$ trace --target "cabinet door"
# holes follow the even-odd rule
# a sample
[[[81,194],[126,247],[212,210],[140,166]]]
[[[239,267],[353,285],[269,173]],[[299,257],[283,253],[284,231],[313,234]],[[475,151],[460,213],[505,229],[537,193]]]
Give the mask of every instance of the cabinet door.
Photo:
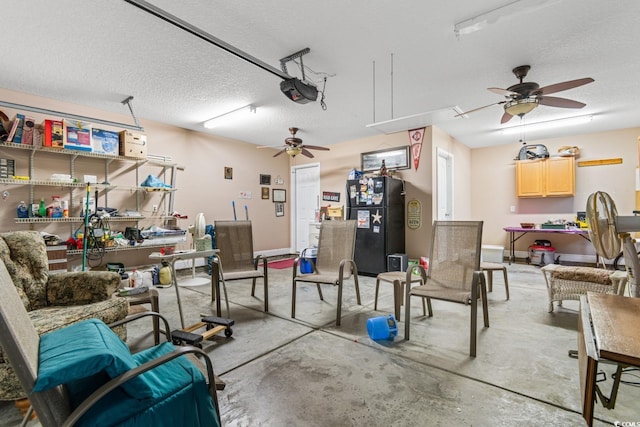
[[[574,157],[553,157],[545,160],[546,168],[546,196],[573,196],[575,193],[575,161]]]
[[[544,161],[540,159],[536,159],[534,160],[526,160],[516,161],[516,181],[517,197],[544,197]]]

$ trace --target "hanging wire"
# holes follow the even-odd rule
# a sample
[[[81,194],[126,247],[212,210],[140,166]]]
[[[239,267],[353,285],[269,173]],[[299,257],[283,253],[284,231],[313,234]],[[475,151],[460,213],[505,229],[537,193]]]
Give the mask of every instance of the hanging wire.
[[[321,91],[322,97],[321,95],[320,104],[322,109],[326,111],[327,107],[327,106],[325,102],[325,92],[327,77],[324,78],[323,88]]]
[[[393,61],[393,53],[391,53],[391,89],[391,119],[395,118],[394,117],[394,101],[393,103],[394,98],[393,87],[394,82]]]
[[[524,145],[526,145],[526,122],[525,115],[521,115],[520,117],[521,135],[520,142]]]
[[[334,74],[323,72],[318,72],[303,64],[301,61],[295,59],[291,61],[296,64],[301,71],[302,75],[303,75],[303,79],[311,82],[317,85],[319,85],[322,80],[331,77],[335,77],[336,74]],[[316,77],[317,80],[315,80],[306,75],[305,72],[311,74]]]
[[[372,123],[376,123],[375,117],[376,107],[376,90],[375,92],[376,86],[376,67],[375,60],[373,61],[372,74],[373,74],[372,79],[373,85],[372,83],[373,99],[373,107],[372,105],[373,118]]]

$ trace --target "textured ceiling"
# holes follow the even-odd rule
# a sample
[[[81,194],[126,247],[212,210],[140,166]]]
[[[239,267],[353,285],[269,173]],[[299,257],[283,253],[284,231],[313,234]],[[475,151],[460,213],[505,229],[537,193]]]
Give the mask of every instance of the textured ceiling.
[[[280,145],[292,125],[300,128],[299,136],[308,144],[325,145],[381,134],[374,128],[365,125],[456,106],[465,111],[505,99],[485,89],[489,87],[505,88],[518,82],[510,70],[523,63],[533,66],[526,80],[545,85],[585,77],[594,77],[595,83],[556,94],[588,104],[584,109],[574,110],[541,106],[525,117],[528,122],[556,119],[575,115],[594,114],[594,120],[578,130],[569,128],[528,135],[533,139],[640,126],[640,57],[638,53],[640,1],[556,0],[539,9],[500,20],[478,32],[456,37],[453,24],[505,5],[510,0],[406,1],[286,1],[152,0],[151,3],[276,68],[280,68],[279,59],[307,47],[312,51],[303,58],[307,77],[319,82],[327,75],[324,111],[319,102],[300,105],[289,100],[279,91],[280,78],[171,25],[123,1],[71,0],[1,0],[3,42],[0,81],[2,87],[116,112],[128,113],[120,102],[130,94],[138,117],[263,145]],[[502,107],[496,105],[471,114],[468,118],[438,117],[436,125],[470,147],[510,143],[520,138],[499,133]],[[201,122],[247,104],[257,105],[258,115],[241,123],[206,131]],[[288,63],[289,74],[300,76],[296,65]]]

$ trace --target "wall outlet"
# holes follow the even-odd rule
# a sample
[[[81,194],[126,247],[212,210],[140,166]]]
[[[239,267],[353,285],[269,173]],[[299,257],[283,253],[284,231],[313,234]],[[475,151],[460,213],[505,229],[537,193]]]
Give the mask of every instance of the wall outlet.
[[[155,214],[158,210],[158,205],[154,204],[153,206],[152,204],[152,210]]]
[[[510,211],[511,213],[515,213],[516,211],[516,206],[512,205],[510,207]]]

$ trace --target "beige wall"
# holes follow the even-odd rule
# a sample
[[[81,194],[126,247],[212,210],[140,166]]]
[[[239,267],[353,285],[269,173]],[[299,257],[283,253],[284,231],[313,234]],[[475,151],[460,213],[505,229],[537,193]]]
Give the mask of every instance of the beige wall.
[[[435,161],[437,147],[454,155],[454,218],[484,220],[483,243],[507,246],[507,234],[501,228],[523,222],[541,222],[557,218],[574,219],[576,211],[583,211],[588,195],[595,190],[607,191],[613,196],[621,214],[630,214],[635,206],[635,180],[638,128],[540,141],[553,153],[562,145],[577,145],[581,151],[579,160],[623,157],[623,165],[576,167],[576,196],[571,198],[539,199],[518,199],[515,195],[515,158],[520,148],[519,143],[482,148],[472,150],[434,126],[426,131],[418,170],[400,170],[395,177],[405,180],[406,201],[416,199],[422,203],[422,226],[416,230],[406,230],[406,252],[413,258],[427,254],[430,240],[430,225],[436,216],[434,192],[436,178]],[[170,156],[174,162],[185,166],[185,170],[178,173],[174,209],[190,218],[178,222],[183,229],[192,224],[198,211],[204,213],[208,223],[233,217],[231,201],[235,199],[238,218],[243,218],[246,204],[254,227],[254,243],[256,251],[279,251],[290,247],[290,206],[287,202],[285,216],[276,218],[272,201],[260,199],[259,174],[270,174],[273,180],[279,175],[284,181],[282,188],[290,190],[290,166],[318,162],[321,169],[321,191],[340,192],[342,206],[345,202],[345,182],[351,169],[360,169],[360,153],[410,144],[407,132],[369,137],[332,145],[329,152],[314,151],[315,158],[279,156],[273,159],[274,150],[257,150],[254,145],[148,121],[142,121],[149,143],[149,153]],[[120,122],[133,123],[124,106],[122,115],[6,90],[0,89],[1,100]],[[29,186],[1,185],[11,195],[0,203],[0,231],[28,229],[29,225],[15,224],[14,219],[17,202],[29,199]],[[69,173],[68,156],[37,153],[35,178],[46,179],[54,172]],[[594,253],[590,244],[582,239],[554,235],[552,241],[560,253],[590,255]],[[131,162],[113,161],[109,167],[111,184],[135,185],[135,168]],[[104,176],[104,163],[98,159],[76,160],[76,176],[95,173],[101,181]],[[160,195],[139,195],[142,213],[151,219],[141,222],[142,227],[161,222],[153,219],[152,204],[164,205]],[[122,190],[108,191],[110,206],[135,209],[135,194]],[[27,175],[28,151],[0,148],[0,157],[16,159],[19,174]],[[148,251],[111,254],[107,260],[120,261],[125,257],[127,266],[147,263]],[[53,187],[35,187],[34,198],[63,195],[70,190]],[[48,224],[36,228],[68,238],[70,231],[69,225]],[[524,250],[538,235],[530,234],[518,241],[517,250]],[[140,166],[139,182],[149,173],[159,174],[159,167]],[[223,173],[224,166],[233,167],[233,180],[224,180]],[[240,191],[252,193],[252,199],[239,199]],[[16,111],[4,108],[4,112],[13,119]],[[76,189],[73,196],[80,198],[84,190]],[[101,191],[99,205],[103,206],[105,193]],[[37,123],[45,118],[34,114]],[[510,206],[515,206],[516,212],[510,213]]]
[[[431,225],[436,213],[434,204],[433,191],[435,180],[435,169],[433,165],[437,146],[442,148],[454,155],[454,169],[456,194],[455,201],[457,219],[467,219],[471,216],[470,199],[470,158],[471,150],[446,134],[440,128],[426,128],[418,170],[415,170],[412,161],[410,170],[397,171],[396,178],[405,180],[405,203],[416,198],[422,205],[422,226],[415,230],[406,229],[406,242],[405,249],[411,258],[427,255],[431,236]],[[341,205],[345,205],[345,182],[351,169],[360,169],[360,153],[408,145],[410,140],[407,131],[386,135],[379,135],[332,145],[330,152],[314,152],[315,158],[309,159],[300,156],[296,157],[296,162],[300,164],[321,162],[321,191],[341,192]],[[330,205],[326,201],[323,206]]]
[[[174,162],[185,166],[185,170],[178,173],[177,178],[174,209],[190,218],[177,222],[183,230],[193,223],[198,212],[204,212],[207,224],[219,219],[233,219],[231,200],[235,200],[238,219],[245,218],[244,208],[246,204],[254,227],[254,246],[256,251],[289,248],[290,236],[288,205],[285,216],[276,218],[272,200],[261,200],[259,177],[261,173],[284,179],[284,185],[280,187],[289,190],[290,167],[287,156],[272,157],[272,150],[257,150],[254,145],[235,140],[227,139],[148,121],[142,120],[148,140],[150,154],[170,156]],[[134,123],[124,106],[122,115],[6,90],[0,89],[0,100],[124,123]],[[29,201],[29,186],[1,185],[2,189],[10,192],[10,196],[0,202],[0,231],[30,229],[29,224],[15,224],[16,207],[20,200]],[[48,179],[52,173],[69,173],[70,167],[69,157],[56,154],[36,153],[34,178]],[[134,163],[115,160],[109,165],[111,185],[136,186]],[[141,211],[148,219],[141,222],[140,226],[162,225],[162,221],[153,217],[152,204],[159,204],[162,210],[163,202],[161,194],[139,194]],[[98,175],[98,183],[104,180],[104,160],[78,157],[75,176],[81,177],[85,174]],[[111,253],[106,260],[124,262],[126,266],[147,264],[150,250]],[[135,192],[115,189],[108,192],[110,207],[136,209]],[[0,157],[16,159],[18,175],[29,175],[28,167],[29,151],[0,148]],[[38,224],[35,229],[57,234],[65,241],[72,231],[81,224]],[[48,202],[55,193],[69,199],[69,188],[35,186],[33,195],[38,201],[41,196]],[[159,175],[161,168],[144,165],[139,169],[139,182],[149,174]],[[226,166],[233,168],[233,180],[225,180],[223,171]],[[252,199],[239,199],[240,191],[251,191]],[[85,189],[75,189],[73,194],[77,201],[85,193]],[[1,108],[12,120],[16,110]],[[98,205],[103,206],[105,191],[100,191]],[[113,229],[121,229],[130,224],[114,223]],[[33,113],[37,124],[46,117]],[[79,207],[71,215],[79,215]]]
[[[604,159],[619,157],[623,159],[623,164],[585,167],[576,167],[576,197],[560,198],[517,198],[515,184],[515,159],[522,144],[517,143],[474,149],[471,155],[472,191],[471,196],[472,216],[484,220],[483,243],[508,247],[508,236],[502,227],[517,226],[521,222],[543,223],[548,220],[559,219],[575,220],[576,212],[585,211],[587,197],[593,192],[599,190],[608,192],[613,198],[621,215],[631,215],[635,207],[635,177],[637,162],[637,138],[640,133],[640,127],[600,133],[528,142],[529,144],[540,143],[546,145],[551,154],[556,153],[561,146],[577,146],[581,150],[577,161]],[[530,234],[526,235],[516,243],[516,250],[523,251],[536,239],[546,239],[551,241],[558,253],[595,256],[592,244],[576,236],[563,236],[552,234]],[[561,259],[572,260],[572,256],[563,255]],[[515,206],[515,213],[510,212],[510,206]]]

